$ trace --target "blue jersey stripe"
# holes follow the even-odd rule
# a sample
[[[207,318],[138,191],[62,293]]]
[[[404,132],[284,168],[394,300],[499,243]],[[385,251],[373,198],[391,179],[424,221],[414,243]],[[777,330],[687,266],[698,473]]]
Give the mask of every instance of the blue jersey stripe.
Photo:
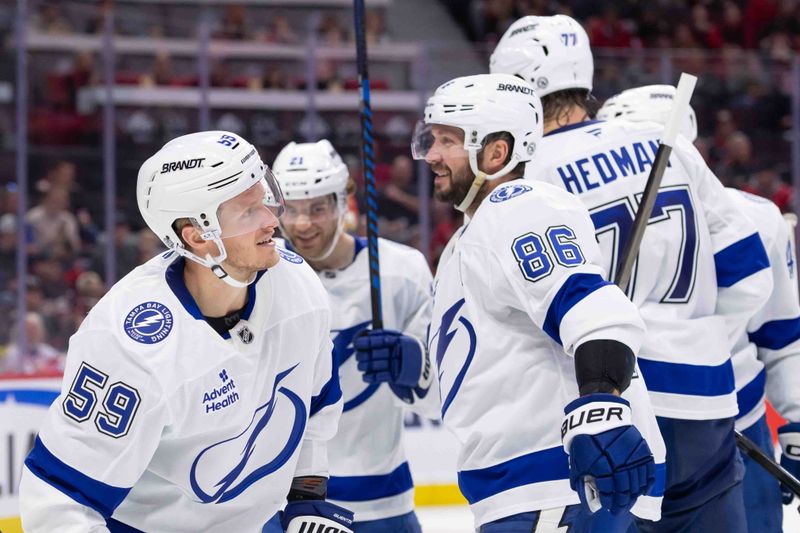
[[[37,435],[33,448],[25,460],[25,464],[33,474],[79,503],[96,511],[108,520],[116,508],[125,498],[131,489],[116,487],[93,479],[63,462],[49,451]]]
[[[663,497],[664,495],[666,480],[666,463],[657,463],[655,466],[655,480],[653,485],[646,495],[654,497]]]
[[[342,392],[340,387],[340,383],[338,375],[338,367],[334,364],[333,369],[333,373],[330,379],[322,388],[319,394],[311,398],[309,416],[313,416],[322,409],[326,407],[334,404],[342,398]]]
[[[389,474],[358,476],[331,476],[329,480],[327,497],[332,500],[341,501],[353,501],[358,502],[367,501],[399,495],[413,488],[413,483],[408,463],[406,461]]]
[[[470,504],[474,504],[489,497],[514,488],[535,483],[565,479],[569,479],[569,458],[561,445],[517,457],[487,468],[461,471],[458,474],[458,483],[461,491]]]
[[[774,350],[779,350],[800,339],[800,317],[789,319],[777,320],[764,323],[757,331],[749,334],[749,340],[759,347]]]
[[[106,525],[110,532],[111,533],[145,533],[145,532],[118,521],[110,518],[106,520]]]
[[[724,288],[732,286],[741,280],[753,274],[769,267],[768,255],[757,232],[715,253],[714,258],[718,287]]]
[[[576,273],[567,278],[558,291],[548,309],[543,326],[543,330],[556,342],[561,345],[560,328],[561,321],[571,308],[591,293],[607,285],[613,285],[597,274]]]
[[[737,400],[739,412],[736,418],[738,419],[752,412],[758,405],[764,396],[765,390],[766,371],[763,367],[760,372],[748,383],[737,392]]]
[[[648,360],[639,358],[638,363],[648,390],[655,392],[702,396],[719,396],[731,393],[735,390],[735,384],[732,365],[730,360],[726,360],[722,365],[714,366],[692,365]]]

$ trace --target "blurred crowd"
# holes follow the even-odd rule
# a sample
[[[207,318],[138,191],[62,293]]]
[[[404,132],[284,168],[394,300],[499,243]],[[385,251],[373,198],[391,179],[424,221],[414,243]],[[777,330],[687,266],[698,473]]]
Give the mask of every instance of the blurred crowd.
[[[18,192],[8,172],[0,181],[0,310],[8,319],[0,322],[0,372],[60,371],[70,336],[113,280],[106,279],[107,252],[113,243],[117,279],[162,250],[162,242],[145,227],[136,210],[133,187],[138,166],[163,141],[195,129],[197,125],[173,109],[138,108],[118,111],[117,136],[125,156],[117,165],[118,196],[112,233],[106,234],[102,198],[102,165],[98,154],[71,157],[69,150],[51,150],[62,146],[99,147],[100,116],[78,112],[78,90],[100,82],[100,59],[89,51],[60,53],[54,61],[36,63],[33,74],[45,81],[33,84],[29,131],[32,145],[47,147],[41,152],[67,155],[32,160],[27,211],[22,221],[17,216]],[[693,101],[699,124],[698,148],[722,182],[771,199],[785,212],[793,209],[788,152],[791,124],[791,91],[789,61],[800,48],[800,0],[670,0],[597,2],[593,0],[441,0],[487,57],[504,30],[520,16],[568,13],[582,21],[591,37],[596,59],[595,94],[599,102],[625,88],[662,81],[665,70],[660,51],[671,47],[669,72],[687,71],[702,74]],[[407,141],[415,118],[396,113],[376,113],[376,178],[379,190],[380,234],[387,238],[422,248],[418,165],[408,157]],[[210,24],[213,39],[303,46],[311,30],[322,46],[352,45],[351,23],[338,10],[312,17],[311,11],[283,12],[231,5],[215,10]],[[332,138],[357,182],[363,186],[358,152],[359,124],[356,115],[318,116],[257,112],[242,113],[218,112],[212,118],[214,127],[244,134],[262,149],[263,160],[270,161],[284,143],[306,136]],[[215,87],[303,90],[307,79],[304,73],[279,62],[237,65],[219,58],[211,62],[211,84]],[[28,30],[45,35],[98,34],[108,3],[60,2],[35,2]],[[197,85],[196,64],[162,53],[121,64],[114,82],[127,85],[188,87]],[[183,18],[154,3],[155,16],[121,12],[116,17],[116,33],[127,37],[196,39],[197,14]],[[450,206],[431,199],[428,255],[432,268],[462,218]],[[355,88],[352,67],[345,74],[335,61],[319,60],[316,69],[318,90],[340,91]],[[16,253],[20,241],[27,250],[26,315],[21,319],[28,343],[23,354],[18,344]],[[391,42],[382,9],[367,14],[367,39],[373,43]],[[363,232],[363,197],[352,201],[353,228]],[[136,4],[117,4],[122,9],[141,8]],[[378,79],[376,88],[388,88]]]

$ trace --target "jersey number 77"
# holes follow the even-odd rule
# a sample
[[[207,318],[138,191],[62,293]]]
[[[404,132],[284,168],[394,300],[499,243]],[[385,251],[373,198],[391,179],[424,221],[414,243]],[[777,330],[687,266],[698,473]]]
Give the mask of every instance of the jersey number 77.
[[[698,233],[696,217],[690,191],[687,184],[660,188],[648,224],[656,224],[671,220],[675,217],[679,218],[682,235],[679,257],[675,258],[675,268],[670,286],[660,301],[664,303],[687,303],[691,297],[695,283],[698,246]],[[632,231],[635,214],[634,199],[626,196],[590,210],[591,217],[596,229],[598,241],[603,234],[610,233],[613,241],[609,279],[615,279],[621,256]],[[629,287],[634,287],[637,271],[635,267]],[[635,201],[637,205],[642,194],[638,194]],[[633,295],[629,288],[629,295]]]

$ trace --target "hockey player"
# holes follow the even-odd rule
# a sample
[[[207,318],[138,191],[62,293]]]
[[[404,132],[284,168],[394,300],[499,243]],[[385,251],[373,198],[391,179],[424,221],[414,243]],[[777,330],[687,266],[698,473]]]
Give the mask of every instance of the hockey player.
[[[647,325],[648,333],[639,354],[639,362],[667,448],[667,476],[661,522],[639,522],[641,531],[745,531],[741,481],[743,470],[734,435],[734,418],[738,410],[728,339],[764,302],[772,287],[766,252],[754,226],[742,216],[692,145],[680,135],[674,148],[641,247],[628,292]],[[515,75],[532,83],[544,101],[544,137],[539,149],[543,156],[528,167],[526,177],[551,183],[576,195],[589,208],[612,280],[615,268],[629,236],[637,207],[664,128],[655,123],[603,122],[589,119],[593,64],[588,38],[582,27],[568,16],[525,17],[515,22],[503,36],[491,58],[491,71]]]
[[[800,399],[794,382],[800,371],[800,310],[795,269],[795,252],[789,232],[794,230],[788,226],[778,208],[771,201],[729,187],[726,192],[743,213],[755,224],[768,252],[773,281],[773,289],[766,304],[748,321],[747,330],[732,340],[734,371],[739,412],[734,425],[771,457],[775,455],[772,438],[766,419],[765,394],[785,419],[800,421]],[[747,521],[749,532],[778,533],[782,531],[782,498],[776,479],[744,455],[745,471],[743,485]],[[608,100],[598,112],[598,119],[606,120],[617,119],[666,123],[675,89],[668,85],[651,85],[627,90]],[[794,423],[779,429],[785,449],[782,465],[796,475],[800,474],[797,461],[798,438],[790,435],[797,433],[799,425]],[[694,111],[690,107],[681,132],[692,143],[697,137],[697,125]],[[787,491],[788,501],[793,496]]]
[[[658,520],[663,477],[664,450],[645,388],[636,371],[635,356],[645,331],[635,308],[619,289],[604,280],[590,215],[577,199],[552,185],[519,181],[526,163],[540,154],[542,105],[527,83],[508,75],[480,75],[454,79],[440,86],[428,101],[422,122],[416,128],[412,148],[413,157],[426,160],[435,175],[434,193],[438,199],[453,203],[471,219],[457,235],[450,257],[439,264],[435,286],[429,345],[436,358],[443,422],[459,439],[458,480],[481,533],[520,531],[626,531],[634,514]]]
[[[430,319],[431,293],[431,274],[425,258],[417,250],[379,238],[384,330],[367,331],[371,318],[367,244],[364,238],[353,236],[343,231],[348,196],[353,187],[347,168],[329,141],[323,140],[315,143],[290,143],[281,150],[272,167],[286,197],[286,211],[281,220],[281,231],[293,251],[306,260],[317,273],[328,294],[333,315],[331,326],[335,363],[338,368],[344,400],[344,408],[338,432],[328,447],[331,476],[328,487],[328,497],[355,512],[354,531],[360,533],[419,533],[421,529],[413,509],[413,484],[402,443],[404,405],[408,405],[428,416],[438,418],[438,392],[430,389],[433,377],[424,343]]]
[[[265,522],[287,504],[282,519],[284,529],[291,532],[325,523],[326,531],[348,531],[353,514],[324,500],[327,474],[326,441],[334,435],[341,410],[341,390],[332,365],[327,298],[314,272],[296,255],[276,249],[272,237],[284,206],[280,188],[252,145],[234,133],[211,131],[182,136],[168,143],[142,165],[138,178],[137,199],[143,219],[171,251],[152,259],[121,280],[96,304],[70,342],[62,391],[51,408],[25,464],[20,487],[21,519],[25,532],[260,532]]]

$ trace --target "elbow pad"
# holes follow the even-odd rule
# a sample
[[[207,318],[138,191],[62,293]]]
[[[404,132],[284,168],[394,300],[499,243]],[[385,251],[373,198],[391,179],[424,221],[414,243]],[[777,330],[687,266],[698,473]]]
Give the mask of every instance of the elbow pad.
[[[579,346],[574,355],[576,375],[580,396],[597,393],[610,393],[617,389],[621,393],[625,391],[630,384],[635,367],[635,356],[633,352],[626,344],[613,340],[591,340]]]

